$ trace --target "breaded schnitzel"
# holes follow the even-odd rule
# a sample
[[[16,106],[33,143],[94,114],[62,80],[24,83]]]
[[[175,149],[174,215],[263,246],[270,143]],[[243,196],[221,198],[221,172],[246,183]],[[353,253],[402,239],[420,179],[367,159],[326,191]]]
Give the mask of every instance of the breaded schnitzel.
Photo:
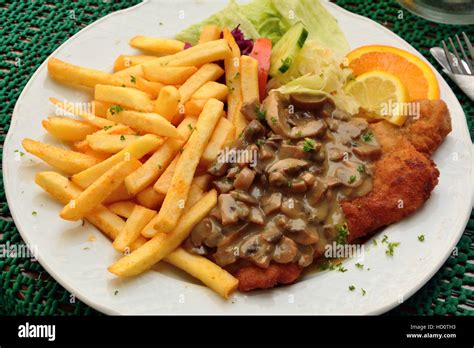
[[[344,201],[340,203],[349,229],[348,242],[353,242],[362,237],[374,232],[382,227],[399,221],[419,209],[430,196],[432,191],[438,182],[439,171],[433,161],[429,157],[439,146],[451,130],[451,122],[448,110],[445,103],[440,100],[420,100],[420,114],[418,119],[409,119],[403,127],[396,127],[385,121],[371,124],[370,127],[382,149],[382,156],[375,164],[372,190],[367,195]],[[301,274],[302,268],[295,264],[285,264],[273,263],[266,269],[256,266],[246,266],[242,268],[235,274],[239,281],[239,291],[246,291],[262,288],[269,288],[279,284],[286,284],[296,281]]]

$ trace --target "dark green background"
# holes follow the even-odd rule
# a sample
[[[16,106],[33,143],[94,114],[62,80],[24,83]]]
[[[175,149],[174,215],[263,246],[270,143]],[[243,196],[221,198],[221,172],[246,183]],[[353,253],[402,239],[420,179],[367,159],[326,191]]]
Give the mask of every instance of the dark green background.
[[[16,101],[23,88],[36,69],[56,48],[79,30],[107,14],[136,4],[140,1],[77,1],[73,2],[39,1],[0,1],[0,141],[3,142],[8,131],[11,115]],[[98,313],[79,301],[70,304],[70,294],[48,275],[40,265],[27,259],[15,258],[0,259],[0,314],[59,315],[89,315]],[[419,291],[407,301],[389,313],[389,315],[474,315],[474,246],[474,217],[471,213],[471,219],[458,245],[458,257],[451,256],[436,275]],[[404,10],[394,1],[339,0],[335,2],[346,9],[370,18],[382,24],[410,43],[439,68],[429,54],[428,48],[439,45],[440,41],[464,30],[472,40],[474,32],[473,26],[454,26],[435,24],[419,18]],[[23,242],[11,218],[4,193],[2,180],[0,184],[0,236],[2,243],[19,244]],[[474,113],[474,105],[448,78],[444,76],[459,99],[467,116],[471,136],[473,135]],[[403,19],[399,19],[399,11],[403,11]],[[70,19],[73,10],[75,19]]]

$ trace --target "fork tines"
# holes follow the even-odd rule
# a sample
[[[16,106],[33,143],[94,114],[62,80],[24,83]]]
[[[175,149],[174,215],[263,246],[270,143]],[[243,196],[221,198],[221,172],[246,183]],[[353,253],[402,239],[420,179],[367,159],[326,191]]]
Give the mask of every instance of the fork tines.
[[[458,51],[452,39],[448,37],[449,43],[454,53],[449,52],[449,51],[444,40],[442,40],[442,44],[445,55],[452,72],[456,74],[470,75],[474,75],[474,69],[470,60],[474,60],[474,49],[470,41],[465,32],[461,32],[469,53],[471,57],[469,58],[466,53],[463,46],[462,42],[457,34],[455,36],[456,41],[464,59],[463,61],[459,55]]]

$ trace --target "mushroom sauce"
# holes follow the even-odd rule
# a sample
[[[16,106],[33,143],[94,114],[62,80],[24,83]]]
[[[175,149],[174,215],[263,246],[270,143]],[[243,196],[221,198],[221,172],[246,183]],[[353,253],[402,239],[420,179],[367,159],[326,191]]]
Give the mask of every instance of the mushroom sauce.
[[[325,246],[334,242],[345,243],[348,231],[339,201],[365,195],[372,189],[372,164],[381,154],[381,150],[370,130],[365,119],[352,116],[341,110],[336,109],[331,100],[301,94],[285,96],[272,91],[260,107],[257,103],[243,105],[242,112],[250,122],[230,149],[237,153],[245,151],[255,156],[233,156],[234,161],[223,160],[220,156],[207,171],[214,176],[213,185],[218,191],[218,205],[193,230],[183,245],[188,251],[209,257],[221,267],[249,263],[265,268],[272,262],[281,263],[296,263],[301,267],[307,267],[317,258],[324,254]]]

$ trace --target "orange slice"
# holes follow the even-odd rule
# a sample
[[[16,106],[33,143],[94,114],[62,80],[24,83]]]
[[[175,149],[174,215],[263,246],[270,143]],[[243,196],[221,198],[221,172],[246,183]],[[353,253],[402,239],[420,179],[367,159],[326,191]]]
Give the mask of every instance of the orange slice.
[[[439,86],[435,75],[431,68],[422,60],[418,57],[408,52],[395,47],[379,45],[372,45],[370,46],[362,46],[352,51],[347,55],[348,65],[356,76],[358,76],[370,71],[378,70],[387,72],[398,77],[405,87],[408,94],[409,101],[426,98],[429,99],[439,99]]]

